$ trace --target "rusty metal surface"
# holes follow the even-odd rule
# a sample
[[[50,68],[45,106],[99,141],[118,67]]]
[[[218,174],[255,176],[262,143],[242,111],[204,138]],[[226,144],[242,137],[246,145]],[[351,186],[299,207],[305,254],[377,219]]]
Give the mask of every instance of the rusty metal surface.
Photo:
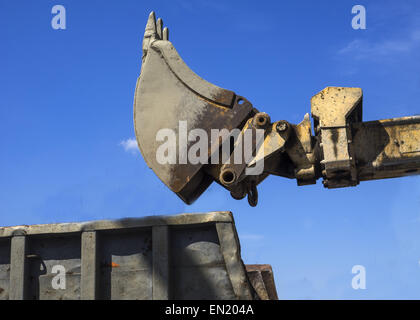
[[[10,239],[6,238],[4,239],[0,239],[0,300],[5,300],[9,299],[9,294],[10,272]]]
[[[360,180],[368,180],[398,177],[416,174],[420,173],[420,117],[416,116],[358,123],[353,125],[355,154],[357,162],[358,174]]]
[[[232,129],[240,127],[253,111],[252,105],[245,98],[238,96],[233,92],[216,86],[204,80],[190,70],[169,41],[160,39],[156,29],[154,13],[152,13],[147,24],[143,46],[143,62],[140,75],[137,82],[134,100],[134,123],[137,140],[142,154],[147,164],[167,186],[187,203],[192,203],[209,185],[214,180],[203,171],[203,164],[192,164],[180,158],[186,156],[187,152],[178,152],[180,148],[180,141],[188,138],[180,135],[179,121],[185,121],[187,133],[194,129],[202,129],[211,137],[210,129]],[[156,158],[158,148],[162,143],[155,140],[159,129],[170,129],[176,133],[176,150],[178,157],[175,164],[160,164]],[[212,143],[209,138],[208,157],[221,145],[219,141]],[[185,151],[189,149],[193,142],[186,141]]]
[[[361,88],[332,87],[328,87],[311,98],[311,110],[314,121],[315,131],[319,139],[319,145],[322,155],[323,175],[325,183],[329,188],[353,186],[358,184],[355,159],[353,152],[352,135],[350,128],[349,123],[361,121],[362,113],[362,100],[363,96]]]
[[[184,214],[172,216],[155,216],[142,218],[80,223],[6,227],[1,228],[0,245],[0,299],[9,299],[11,290],[22,285],[23,299],[57,300],[96,299],[155,299],[165,297],[165,299],[255,299],[254,290],[250,284],[241,256],[239,243],[233,218],[231,212],[215,212],[204,214]],[[66,289],[53,289],[52,282],[55,275],[51,270],[56,264],[65,267]],[[14,253],[16,263],[23,263],[27,266],[23,271],[23,277],[16,283],[12,279],[10,271],[17,267],[10,258]],[[12,240],[16,237],[26,243],[26,250],[13,252]],[[91,283],[84,285],[88,279],[97,279]]]
[[[315,184],[317,176],[317,168],[318,164],[316,158],[315,142],[311,132],[311,124],[309,114],[306,114],[303,120],[298,124],[293,126],[293,133],[286,151],[287,154],[291,160],[293,169],[293,177],[296,178],[298,185],[302,185]]]
[[[80,299],[81,264],[80,247],[81,243],[80,238],[73,235],[56,235],[52,234],[47,236],[36,236],[31,239],[27,255],[28,270],[29,276],[26,293],[26,299],[37,300],[76,300]],[[52,281],[55,275],[51,272],[54,265],[59,265],[64,267],[66,271],[66,289],[57,290],[52,288]]]
[[[274,276],[271,265],[263,264],[254,264],[252,265],[246,265],[246,269],[248,277],[253,287],[257,293],[261,300],[278,300],[277,292],[274,280]]]
[[[112,220],[100,220],[83,222],[71,223],[42,224],[38,225],[25,225],[4,227],[0,227],[0,239],[13,236],[18,232],[27,235],[39,235],[53,233],[72,233],[90,231],[96,231],[145,227],[168,225],[189,225],[216,222],[224,222],[233,223],[233,216],[231,212],[227,211],[216,211],[205,213],[190,213],[173,215],[149,216],[138,218],[127,218]]]
[[[172,236],[173,242],[171,253],[171,258],[173,270],[173,286],[174,296],[180,299],[237,299],[230,278],[232,275],[227,273],[226,262],[222,253],[220,239],[214,227],[214,226],[200,228],[175,228]]]

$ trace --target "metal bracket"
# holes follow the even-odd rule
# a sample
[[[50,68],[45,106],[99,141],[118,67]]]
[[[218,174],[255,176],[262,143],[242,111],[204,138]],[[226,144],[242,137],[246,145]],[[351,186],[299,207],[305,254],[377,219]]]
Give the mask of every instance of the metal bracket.
[[[332,188],[354,186],[359,183],[357,173],[352,141],[351,123],[362,121],[362,90],[358,88],[334,87],[328,87],[311,98],[311,110],[314,120],[315,132],[318,138],[320,150],[322,155],[321,163],[323,166],[322,174],[324,178],[323,182],[325,187]]]

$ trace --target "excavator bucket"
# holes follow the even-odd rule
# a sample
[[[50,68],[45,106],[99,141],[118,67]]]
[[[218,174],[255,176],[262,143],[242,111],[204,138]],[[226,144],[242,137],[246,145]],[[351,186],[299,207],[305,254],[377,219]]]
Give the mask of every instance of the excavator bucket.
[[[147,23],[143,40],[143,51],[141,72],[137,82],[134,101],[134,122],[136,137],[141,152],[147,164],[163,182],[185,202],[190,204],[207,189],[214,179],[205,169],[206,163],[191,163],[187,158],[189,147],[197,141],[188,141],[188,133],[195,129],[205,130],[208,138],[207,159],[224,143],[223,138],[216,141],[211,141],[211,130],[242,128],[244,124],[255,112],[251,104],[244,98],[231,91],[223,89],[204,80],[194,73],[183,61],[169,39],[169,30],[163,27],[162,19],[155,20],[155,15],[152,11]],[[163,157],[159,155],[166,144],[167,148]],[[176,151],[176,155],[170,154]]]

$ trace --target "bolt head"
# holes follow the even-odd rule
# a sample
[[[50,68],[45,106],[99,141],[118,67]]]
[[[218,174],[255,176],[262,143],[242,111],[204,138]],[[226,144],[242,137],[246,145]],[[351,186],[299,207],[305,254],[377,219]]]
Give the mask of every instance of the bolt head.
[[[270,118],[267,113],[261,112],[255,115],[253,121],[253,125],[257,128],[265,129],[270,123]]]
[[[287,130],[288,126],[287,122],[283,121],[279,121],[276,126],[276,130],[279,132],[283,132]]]

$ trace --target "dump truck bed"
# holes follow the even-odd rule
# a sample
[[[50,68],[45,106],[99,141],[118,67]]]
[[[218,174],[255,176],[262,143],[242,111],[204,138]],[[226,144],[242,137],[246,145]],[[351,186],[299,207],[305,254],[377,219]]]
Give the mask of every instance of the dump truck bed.
[[[264,283],[255,283],[263,277],[249,277],[240,255],[240,246],[232,214],[228,212],[213,212],[200,214],[186,214],[85,222],[6,227],[0,228],[0,299],[200,299],[257,299],[278,298],[269,284],[269,292],[265,291]]]

